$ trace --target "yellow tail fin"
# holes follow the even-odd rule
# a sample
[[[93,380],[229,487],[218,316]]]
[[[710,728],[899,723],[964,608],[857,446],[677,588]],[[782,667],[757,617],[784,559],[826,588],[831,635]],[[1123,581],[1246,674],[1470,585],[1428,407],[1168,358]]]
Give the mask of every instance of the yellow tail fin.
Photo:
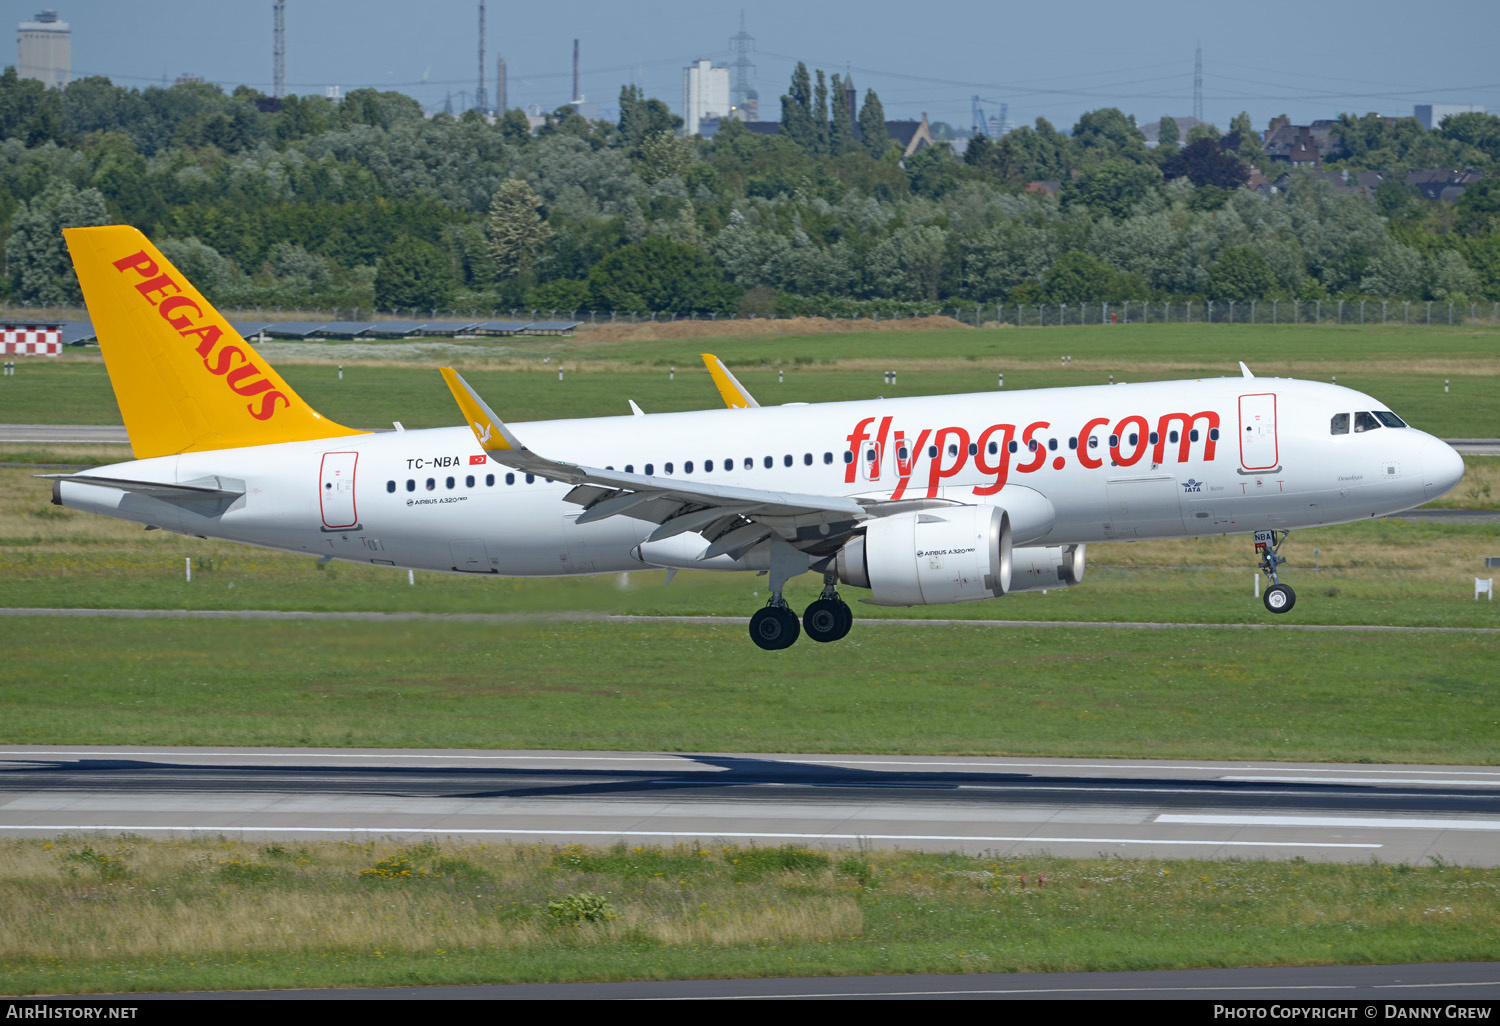
[[[307,405],[140,231],[128,225],[65,229],[64,233],[135,456],[141,458],[189,452],[335,437],[365,433],[330,422]]]

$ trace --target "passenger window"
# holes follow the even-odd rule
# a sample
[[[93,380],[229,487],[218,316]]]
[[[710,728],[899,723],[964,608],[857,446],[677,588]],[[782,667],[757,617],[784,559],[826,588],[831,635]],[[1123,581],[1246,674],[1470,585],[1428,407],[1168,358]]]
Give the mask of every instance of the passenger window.
[[[1096,436],[1091,436],[1089,439],[1089,448],[1097,448],[1099,444],[1099,438]]]
[[[1367,412],[1357,412],[1354,416],[1354,432],[1358,433],[1370,430],[1378,429],[1381,425],[1371,413]]]
[[[957,448],[956,444],[950,444],[948,447],[948,455],[951,457],[957,455]]]
[[[811,453],[804,453],[804,465],[809,466],[813,465],[813,457]]]
[[[1197,429],[1192,429],[1189,434],[1190,441],[1195,442],[1199,441],[1200,434]]]
[[[990,455],[996,455],[998,452],[998,444],[994,441],[990,441],[987,448]]]
[[[753,469],[754,461],[752,457],[746,457],[744,460],[744,469],[749,470]]]
[[[648,462],[644,467],[644,476],[654,476],[654,464]],[[528,482],[530,481],[531,475],[528,475]]]
[[[505,476],[505,481],[506,485],[515,485],[515,473],[507,473]]]
[[[535,479],[534,474],[528,473],[525,476],[525,481],[528,485],[534,483]]]
[[[495,474],[487,474],[486,477],[486,487],[493,487],[495,483]]]
[[[1129,442],[1132,447],[1138,445],[1139,439],[1138,433],[1132,432],[1129,436]]]
[[[1209,438],[1214,441],[1217,441],[1220,437],[1218,428],[1211,428],[1209,432]]]
[[[687,475],[693,473],[693,461],[686,461],[684,465],[684,471]]]
[[[714,460],[711,459],[704,462],[704,472],[709,473],[713,471],[714,467]]]
[[[466,487],[473,488],[475,485],[476,478],[472,475],[468,475],[466,478]]]
[[[904,446],[900,446],[897,451],[897,457],[899,461],[904,462],[909,459],[909,450]]]
[[[670,475],[674,473],[673,467],[673,463],[667,462],[664,466],[664,474]]]
[[[971,442],[968,447],[968,453],[971,457],[977,455],[978,448],[976,443]]]
[[[793,466],[794,460],[792,454],[785,454],[783,462],[785,467],[789,467]]]
[[[431,491],[435,490],[436,482],[434,478],[428,478],[426,481],[426,490]]]
[[[416,483],[414,479],[408,479],[406,485],[406,489],[409,493],[415,491]]]
[[[768,455],[764,457],[764,467],[767,469],[771,469],[774,465],[774,459],[772,456]]]
[[[1078,439],[1075,435],[1075,437],[1070,437],[1069,442],[1069,446],[1070,450],[1076,450],[1078,447]]]
[[[1048,440],[1048,449],[1051,451],[1056,451],[1058,447],[1057,439],[1053,438]]]
[[[823,463],[830,466],[833,462],[833,457],[831,452],[826,451],[823,455]]]
[[[390,493],[394,493],[396,490],[396,482],[393,480],[389,480],[387,486],[387,491]]]
[[[455,477],[450,476],[445,479],[446,487],[450,490],[455,487]]]
[[[928,455],[929,459],[935,459],[938,454],[938,450],[936,446],[929,446],[928,451]]]
[[[1111,447],[1118,447],[1119,443],[1119,436],[1112,433],[1109,437],[1109,443]]]
[[[626,464],[625,467],[625,473],[634,474],[634,468],[632,464]]]
[[[1159,437],[1156,432],[1150,432],[1148,437],[1150,444],[1155,445],[1158,443]]]
[[[1180,436],[1178,431],[1174,429],[1170,432],[1168,437],[1170,442],[1175,443],[1179,441]]]
[[[1019,447],[1017,441],[1011,440],[1008,444],[1008,448],[1009,452],[1014,453],[1018,452]]]
[[[850,464],[854,462],[854,455],[852,451],[845,451],[843,455],[845,464]]]
[[[1039,447],[1039,443],[1034,438],[1028,442],[1028,451],[1035,452]]]

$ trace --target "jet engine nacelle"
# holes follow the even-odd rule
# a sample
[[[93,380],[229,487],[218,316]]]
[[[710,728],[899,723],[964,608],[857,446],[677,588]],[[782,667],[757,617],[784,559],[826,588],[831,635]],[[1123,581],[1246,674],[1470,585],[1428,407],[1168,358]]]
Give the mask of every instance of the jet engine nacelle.
[[[1011,527],[1006,510],[990,505],[939,508],[870,520],[862,536],[853,537],[837,555],[837,576],[844,583],[872,590],[871,602],[878,605],[907,606],[963,602],[998,597],[1010,591],[1012,575]]]
[[[1084,576],[1085,562],[1085,544],[1064,546],[1022,547],[1012,549],[1012,580],[1009,592],[1020,592],[1067,587],[1080,583]]]

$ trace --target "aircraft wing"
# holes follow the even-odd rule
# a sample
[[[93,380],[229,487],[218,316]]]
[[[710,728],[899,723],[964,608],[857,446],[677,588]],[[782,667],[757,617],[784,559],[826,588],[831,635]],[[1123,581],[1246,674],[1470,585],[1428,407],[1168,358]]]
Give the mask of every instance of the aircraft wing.
[[[701,357],[728,408],[758,408],[760,405],[747,390],[727,368],[718,357],[712,354],[704,353]]]
[[[913,508],[913,504],[764,490],[675,478],[639,475],[550,459],[531,451],[496,415],[454,369],[440,369],[472,430],[490,458],[505,466],[575,485],[565,499],[585,508],[576,521],[581,524],[621,514],[659,525],[647,541],[656,541],[692,530],[701,534],[712,543],[700,558],[707,559],[721,554],[736,558],[775,535],[813,556],[833,553],[864,519]]]

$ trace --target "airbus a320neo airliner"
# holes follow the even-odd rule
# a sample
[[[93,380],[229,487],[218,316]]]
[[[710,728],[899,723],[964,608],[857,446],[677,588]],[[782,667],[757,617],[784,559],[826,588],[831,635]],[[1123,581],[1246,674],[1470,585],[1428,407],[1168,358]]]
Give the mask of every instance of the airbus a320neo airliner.
[[[750,637],[763,649],[786,648],[804,631],[817,642],[836,642],[853,624],[838,584],[869,590],[872,604],[902,606],[965,602],[1081,582],[1087,542],[1252,533],[1271,613],[1291,611],[1295,594],[1278,580],[1279,548],[1287,530],[1377,517],[1422,504],[1450,490],[1463,475],[1462,458],[1442,440],[1410,427],[1371,396],[1325,383],[1242,377],[760,407],[716,358],[705,357],[729,409],[507,424],[451,369],[442,370],[466,422],[463,427],[371,433],[334,424],[309,407],[138,230],[113,226],[65,231],[136,460],[54,478],[54,503],[184,533],[369,564],[465,574],[550,576],[667,568],[768,571],[771,599],[750,620]],[[787,579],[806,572],[822,574],[824,589],[799,618],[782,597]]]

